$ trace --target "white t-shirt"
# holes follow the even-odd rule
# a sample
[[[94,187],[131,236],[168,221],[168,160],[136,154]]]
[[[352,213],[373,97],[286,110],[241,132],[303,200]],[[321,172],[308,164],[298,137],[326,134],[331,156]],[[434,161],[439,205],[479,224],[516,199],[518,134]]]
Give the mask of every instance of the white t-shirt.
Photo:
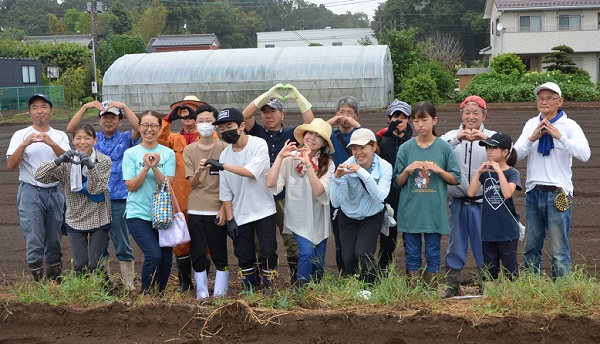
[[[235,220],[238,225],[242,225],[265,218],[276,213],[275,202],[272,194],[266,186],[266,176],[270,168],[270,160],[266,141],[261,138],[248,135],[248,143],[241,152],[233,152],[233,146],[230,145],[221,153],[219,161],[222,163],[234,166],[244,166],[255,178],[243,177],[227,171],[220,171],[220,201],[232,201],[233,215]]]
[[[57,186],[59,182],[48,184],[37,182],[34,177],[35,172],[41,163],[54,159],[57,157],[51,147],[43,142],[34,142],[25,148],[22,159],[19,164],[19,180],[28,184],[46,188]],[[17,131],[12,136],[6,155],[7,158],[13,154],[29,135],[33,133],[40,134],[40,132],[34,129],[32,125],[28,127]],[[64,150],[70,150],[69,140],[66,134],[62,131],[51,128],[47,133],[50,138],[55,142]]]

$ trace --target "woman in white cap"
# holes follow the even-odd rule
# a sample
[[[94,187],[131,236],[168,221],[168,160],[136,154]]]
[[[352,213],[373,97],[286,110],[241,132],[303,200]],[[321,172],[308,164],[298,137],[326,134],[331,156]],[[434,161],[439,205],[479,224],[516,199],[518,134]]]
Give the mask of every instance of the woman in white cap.
[[[331,125],[319,118],[315,118],[311,123],[298,126],[294,131],[294,136],[303,148],[298,148],[295,142],[287,142],[277,156],[267,176],[266,183],[271,192],[275,195],[281,192],[285,186],[284,230],[292,232],[298,244],[299,251],[297,277],[295,288],[300,288],[311,280],[318,282],[322,277],[324,270],[324,260],[327,240],[331,227],[331,221],[329,215],[329,194],[332,176],[335,168],[334,163],[330,155],[334,150],[332,143],[330,139],[332,131]]]
[[[353,132],[348,146],[352,151],[352,156],[339,166],[335,172],[331,190],[331,202],[333,206],[341,209],[337,212],[344,265],[344,275],[360,273],[363,280],[370,284],[374,282],[376,276],[377,266],[374,256],[378,237],[381,230],[384,218],[384,201],[388,194],[390,189],[393,167],[376,153],[378,149],[374,133],[370,129],[362,128]]]

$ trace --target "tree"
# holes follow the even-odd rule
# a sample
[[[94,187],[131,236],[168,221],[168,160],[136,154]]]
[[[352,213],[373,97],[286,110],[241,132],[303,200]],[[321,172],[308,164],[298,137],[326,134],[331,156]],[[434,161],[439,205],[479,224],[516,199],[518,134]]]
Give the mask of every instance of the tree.
[[[49,30],[50,30],[50,34],[55,35],[62,35],[66,33],[66,27],[64,23],[56,17],[56,15],[55,15],[51,13],[47,14]]]
[[[519,56],[513,53],[509,53],[505,54],[501,54],[497,55],[491,60],[490,65],[493,71],[499,74],[510,75],[514,73],[517,78],[519,78],[524,74],[526,67],[522,61]]]
[[[1,11],[6,13],[0,26],[10,28],[23,30],[28,35],[48,35],[49,33],[48,21],[45,20],[47,12],[47,2],[36,0],[20,0],[18,1],[6,1],[6,10]]]
[[[394,29],[384,32],[379,40],[379,44],[389,46],[392,62],[394,74],[394,82],[395,94],[399,94],[402,92],[404,79],[410,68],[415,64],[422,60],[422,56],[416,41],[415,38],[417,32],[414,28],[401,31]]]
[[[66,26],[68,33],[73,34],[78,34],[91,33],[92,28],[92,24],[91,17],[88,13],[74,9],[68,9],[65,14],[64,18],[64,22]]]
[[[147,43],[152,37],[158,37],[163,31],[166,25],[167,11],[165,7],[157,0],[153,0],[151,5],[144,9],[137,21],[133,25],[132,31],[134,35],[139,36]]]
[[[566,74],[573,74],[578,73],[579,69],[576,64],[569,56],[569,54],[573,54],[574,50],[568,46],[564,45],[560,45],[552,48],[553,52],[545,56],[541,63],[547,64],[542,68],[548,71],[552,71],[559,70]]]
[[[98,48],[96,52],[96,56],[97,68],[104,73],[105,73],[107,69],[111,66],[114,61],[119,58],[115,50],[111,44],[106,40],[102,40],[98,42]]]
[[[85,67],[80,67],[78,68],[69,68],[59,77],[58,83],[64,86],[65,101],[68,106],[72,107],[84,96],[86,87],[85,82]]]
[[[128,10],[123,3],[118,0],[113,3],[110,9],[111,13],[116,16],[116,21],[111,24],[114,34],[122,34],[126,33],[132,29],[132,20],[131,11]]]
[[[80,44],[66,42],[58,43],[45,43],[33,42],[27,44],[28,57],[40,60],[44,70],[49,66],[57,66],[61,72],[63,72],[70,68],[75,69],[82,66],[86,66],[92,57],[89,50],[87,47]]]
[[[459,65],[462,60],[464,53],[464,49],[461,43],[455,35],[447,33],[434,32],[427,37],[425,42],[422,44],[421,48],[423,55],[426,59],[436,61],[449,70],[454,70],[457,65]]]
[[[145,41],[140,37],[125,35],[111,35],[108,39],[108,41],[114,50],[116,54],[116,59],[126,54],[131,54],[144,53],[146,48]]]

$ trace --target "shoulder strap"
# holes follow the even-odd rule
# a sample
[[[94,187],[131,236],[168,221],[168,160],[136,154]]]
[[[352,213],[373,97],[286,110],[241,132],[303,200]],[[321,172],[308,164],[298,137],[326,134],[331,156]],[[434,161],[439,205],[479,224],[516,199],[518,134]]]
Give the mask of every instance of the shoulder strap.
[[[340,128],[335,128],[334,131],[334,133],[338,140],[343,146],[349,157],[350,156],[352,155],[351,150],[347,147],[347,143],[346,142],[343,138],[340,130],[338,129]]]

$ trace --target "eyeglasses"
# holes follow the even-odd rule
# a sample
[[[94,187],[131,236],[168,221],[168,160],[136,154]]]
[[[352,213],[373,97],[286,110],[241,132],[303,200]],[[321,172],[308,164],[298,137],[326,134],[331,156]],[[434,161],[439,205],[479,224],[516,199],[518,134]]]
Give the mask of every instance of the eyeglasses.
[[[161,126],[160,125],[155,123],[151,124],[147,123],[144,123],[140,124],[140,127],[145,130],[149,128],[156,129]]]
[[[549,103],[554,101],[560,98],[561,97],[548,97],[544,98],[540,97],[536,97],[537,101],[543,103],[544,101]]]
[[[344,116],[354,116],[355,114],[355,112],[351,111],[343,111],[339,110],[338,109],[337,114]]]

